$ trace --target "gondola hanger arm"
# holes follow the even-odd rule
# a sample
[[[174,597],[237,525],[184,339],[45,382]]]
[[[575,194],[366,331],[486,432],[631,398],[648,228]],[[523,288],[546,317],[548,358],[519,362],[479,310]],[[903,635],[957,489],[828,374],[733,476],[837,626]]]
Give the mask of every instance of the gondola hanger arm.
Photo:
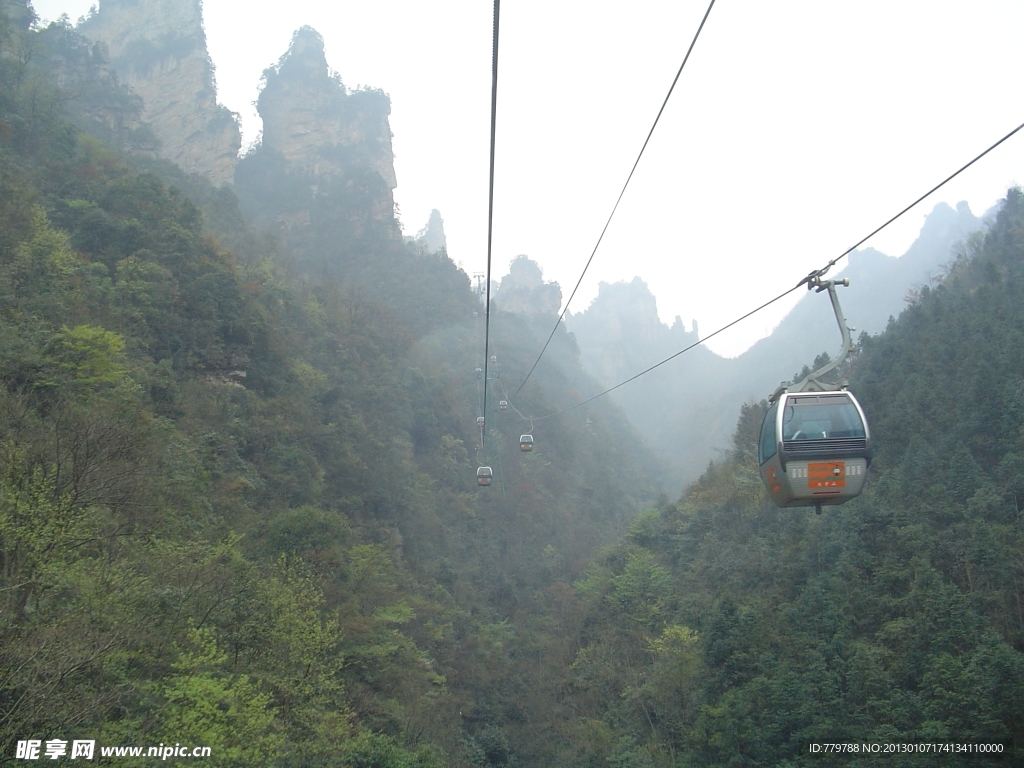
[[[831,362],[812,372],[795,384],[790,385],[784,381],[769,398],[769,402],[774,403],[785,392],[830,391],[846,388],[847,382],[843,380],[831,385],[825,385],[820,382],[820,378],[840,366],[849,356],[852,349],[852,334],[842,310],[835,288],[838,284],[848,288],[850,284],[849,278],[823,280],[822,275],[832,267],[832,262],[824,268],[809,274],[796,287],[806,284],[808,289],[817,292],[828,291],[830,299],[842,337],[842,346],[838,356]]]

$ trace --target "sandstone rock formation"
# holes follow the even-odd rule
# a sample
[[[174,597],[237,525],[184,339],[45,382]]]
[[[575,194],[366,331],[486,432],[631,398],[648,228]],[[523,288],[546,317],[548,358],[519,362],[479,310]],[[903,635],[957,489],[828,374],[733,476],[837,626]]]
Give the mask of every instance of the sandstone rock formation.
[[[525,255],[519,255],[510,263],[509,274],[502,279],[497,289],[492,292],[492,299],[497,307],[504,311],[527,315],[557,315],[561,304],[562,295],[558,282],[544,282],[541,267]]]
[[[86,37],[105,45],[113,71],[143,99],[143,119],[150,124],[161,145],[158,154],[189,172],[203,175],[216,185],[232,182],[241,139],[235,115],[216,101],[213,64],[207,51],[202,19],[201,0],[102,0],[101,7],[81,24],[78,31]]]
[[[385,222],[394,221],[393,189],[397,186],[389,124],[390,100],[382,91],[370,89],[348,91],[337,74],[328,68],[322,37],[312,28],[304,27],[295,32],[289,49],[276,66],[264,71],[264,84],[256,106],[264,123],[260,151],[278,155],[284,159],[290,171],[310,177],[317,186],[347,178],[351,181],[368,171],[380,178],[367,189],[378,188],[369,213],[372,219]]]
[[[418,232],[415,237],[410,236],[405,239],[412,242],[425,253],[434,253],[446,249],[447,246],[443,220],[438,209],[433,209],[426,226]]]

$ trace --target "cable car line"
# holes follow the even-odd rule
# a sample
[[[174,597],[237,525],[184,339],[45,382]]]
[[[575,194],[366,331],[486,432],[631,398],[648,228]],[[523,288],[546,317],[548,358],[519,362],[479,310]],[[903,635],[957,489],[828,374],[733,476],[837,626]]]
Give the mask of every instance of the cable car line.
[[[492,83],[490,134],[490,155],[488,213],[487,262],[485,311],[485,355],[483,372],[482,416],[486,418],[487,389],[489,356],[489,322],[493,224],[496,128],[496,112],[498,77],[498,55],[500,0],[494,0],[493,9]],[[482,428],[480,441],[483,448],[485,440],[485,431]]]
[[[706,22],[716,0],[711,0],[698,28],[652,125],[634,164],[602,229],[590,256],[572,292],[536,360],[525,378],[512,397],[516,396],[532,375],[549,345],[577,291],[598,249],[630,182],[677,83]],[[493,156],[492,158],[492,174],[493,172]]]
[[[810,273],[799,281],[796,285],[679,351],[633,376],[597,394],[574,405],[542,416],[532,417],[531,421],[538,421],[562,414],[589,403],[649,373],[775,303],[805,284],[810,289],[819,284],[821,277],[839,261],[865,242],[901,217],[915,206],[967,169],[1024,128],[1022,123],[959,169],[902,210],[841,254],[830,261],[822,268]]]
[[[487,266],[486,275],[485,324],[485,355],[482,380],[483,390],[482,394],[481,415],[477,418],[480,429],[480,444],[477,456],[485,447],[486,428],[485,424],[486,412],[489,353],[489,320],[492,253],[493,211],[496,128],[496,111],[498,76],[498,52],[500,5],[500,0],[494,0],[493,9],[492,74],[489,184],[488,207]],[[490,485],[493,475],[492,469],[488,466],[479,466],[477,472],[478,486],[486,487]],[[503,476],[500,475],[503,492],[504,490]],[[501,472],[499,452],[499,473]]]

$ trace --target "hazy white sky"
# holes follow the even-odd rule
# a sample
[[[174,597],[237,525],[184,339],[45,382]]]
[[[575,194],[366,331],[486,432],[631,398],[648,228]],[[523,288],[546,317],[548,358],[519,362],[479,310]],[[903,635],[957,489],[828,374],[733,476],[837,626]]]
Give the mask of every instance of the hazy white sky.
[[[1024,3],[1019,0],[861,0],[855,3],[830,0],[718,0],[634,179],[571,309],[582,311],[597,293],[598,282],[643,277],[656,294],[662,319],[696,319],[705,334],[768,299],[841,252],[1023,120],[1019,35],[1024,26]],[[499,279],[515,255],[526,252],[568,293],[578,278],[705,9],[707,0],[637,0],[633,2],[506,0],[502,7],[493,273]],[[219,100],[241,115],[245,144],[256,140],[261,125],[253,107],[262,71],[281,56],[298,26],[313,25],[325,38],[329,63],[349,86],[377,86],[391,95],[398,201],[405,231],[415,234],[434,207],[442,211],[451,256],[470,273],[485,266],[490,77],[491,3],[486,0],[375,0],[363,2],[205,0],[206,32],[217,71]],[[868,244],[895,256],[905,250],[935,202],[967,200],[979,215],[1024,176],[1024,131]],[[722,354],[736,354],[774,327],[786,308],[778,305],[708,344]],[[36,11],[45,19],[86,14],[91,0],[35,0]]]

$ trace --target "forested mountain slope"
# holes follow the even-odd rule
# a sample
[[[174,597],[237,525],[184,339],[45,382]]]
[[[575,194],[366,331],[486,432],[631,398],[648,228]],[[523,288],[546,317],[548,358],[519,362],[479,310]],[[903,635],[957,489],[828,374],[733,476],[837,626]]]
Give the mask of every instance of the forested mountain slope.
[[[879,336],[862,336],[849,378],[869,417],[876,448],[868,489],[860,498],[817,516],[812,509],[779,510],[768,502],[757,473],[756,437],[767,403],[744,407],[729,456],[713,465],[680,499],[636,520],[627,538],[575,585],[588,604],[581,649],[572,665],[576,677],[565,693],[575,712],[564,724],[574,746],[564,751],[563,764],[647,766],[820,765],[829,761],[806,754],[808,742],[886,743],[1015,741],[1024,745],[1024,481],[1024,195],[1012,189],[991,229],[936,288],[924,288],[916,301]],[[885,765],[982,765],[988,761],[945,757],[886,757]],[[837,765],[876,765],[873,759],[844,757]]]
[[[482,311],[466,277],[445,254],[424,254],[383,228],[340,241],[337,253],[315,251],[331,242],[328,210],[297,258],[281,238],[247,225],[234,194],[162,163],[119,154],[146,131],[137,99],[112,76],[99,55],[65,24],[36,31],[25,3],[3,0],[0,26],[0,763],[12,760],[17,739],[96,739],[104,745],[178,743],[211,747],[210,766],[503,766],[538,749],[508,741],[548,697],[550,680],[565,675],[576,648],[563,620],[579,604],[570,586],[600,548],[613,542],[651,491],[650,463],[628,423],[614,407],[602,402],[545,421],[532,456],[518,452],[519,421],[490,408],[487,449],[475,449],[483,346]],[[518,402],[529,413],[551,413],[598,389],[579,367],[572,339],[563,332],[554,341],[561,364],[537,372]],[[515,315],[496,314],[491,323],[497,374],[512,379],[523,376],[540,341]],[[495,465],[496,486],[480,491],[473,479],[478,460]],[[326,267],[304,280],[288,270],[298,262]]]

